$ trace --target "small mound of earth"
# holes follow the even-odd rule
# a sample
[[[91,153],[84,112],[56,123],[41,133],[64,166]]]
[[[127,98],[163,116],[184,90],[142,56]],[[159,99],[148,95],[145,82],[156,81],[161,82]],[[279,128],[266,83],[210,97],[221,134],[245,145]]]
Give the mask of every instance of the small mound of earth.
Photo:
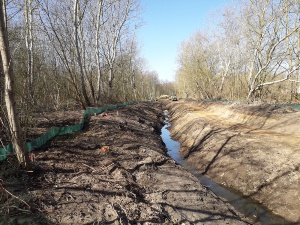
[[[1,171],[1,199],[0,224],[123,224],[251,224],[248,220],[242,217],[232,208],[199,183],[197,179],[167,155],[167,151],[161,139],[160,134],[163,118],[162,103],[141,104],[128,106],[103,114],[93,116],[84,131],[69,135],[55,138],[36,152],[35,170],[31,173],[17,172],[12,167],[12,158],[0,163]],[[43,126],[47,127],[47,121],[43,120]],[[50,122],[51,114],[47,114]]]

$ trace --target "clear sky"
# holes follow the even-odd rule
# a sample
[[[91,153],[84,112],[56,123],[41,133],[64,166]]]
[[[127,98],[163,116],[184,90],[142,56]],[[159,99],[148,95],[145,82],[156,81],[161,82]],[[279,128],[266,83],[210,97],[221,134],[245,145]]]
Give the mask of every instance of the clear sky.
[[[199,30],[203,29],[208,25],[209,21],[213,21],[215,15],[217,18],[217,11],[225,7],[225,5],[231,1],[229,0],[141,0],[143,11],[142,17],[144,23],[138,32],[138,39],[141,46],[141,55],[148,63],[148,70],[155,70],[158,74],[160,79],[164,81],[166,80],[170,81],[174,81],[177,66],[176,61],[178,48],[181,42],[188,39],[192,34]]]

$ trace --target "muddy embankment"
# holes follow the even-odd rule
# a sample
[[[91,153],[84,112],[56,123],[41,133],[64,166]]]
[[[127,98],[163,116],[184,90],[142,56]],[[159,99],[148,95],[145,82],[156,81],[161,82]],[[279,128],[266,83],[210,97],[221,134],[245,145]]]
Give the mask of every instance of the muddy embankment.
[[[182,100],[177,102],[169,102],[167,106],[172,116],[170,129],[172,138],[181,142],[181,154],[201,172],[220,184],[237,190],[244,195],[252,198],[261,203],[273,212],[296,224],[300,223],[300,131],[299,127],[300,121],[300,112],[290,108],[281,108],[268,105],[252,105],[232,103],[219,103],[196,101],[186,101]]]
[[[88,125],[83,131],[53,139],[45,146],[35,152],[36,156],[33,172],[29,173],[22,172],[14,173],[9,161],[0,162],[1,180],[2,184],[5,189],[19,198],[17,199],[7,194],[4,189],[0,190],[1,197],[0,206],[0,224],[116,224],[236,224],[251,224],[230,206],[221,200],[205,187],[190,173],[168,156],[160,136],[160,130],[163,125],[163,108],[160,102],[127,106],[104,114],[92,116]],[[57,121],[57,114],[47,113],[47,119],[35,118],[37,126],[49,127],[51,121]],[[73,120],[72,116],[79,113],[61,112],[58,117]],[[19,199],[26,200],[27,204],[22,203]]]

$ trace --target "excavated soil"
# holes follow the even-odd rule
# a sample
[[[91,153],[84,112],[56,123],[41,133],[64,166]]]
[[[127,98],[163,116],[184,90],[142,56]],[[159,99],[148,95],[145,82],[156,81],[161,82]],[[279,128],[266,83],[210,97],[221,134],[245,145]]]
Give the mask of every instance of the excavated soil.
[[[172,116],[170,129],[173,139],[181,141],[181,154],[202,173],[206,175],[221,185],[232,188],[261,203],[274,213],[296,224],[300,224],[300,131],[299,127],[300,121],[300,112],[291,108],[284,108],[267,105],[250,105],[246,104],[182,100],[177,102],[172,102],[167,105]]]
[[[86,128],[82,131],[70,135],[57,137],[35,152],[34,168],[32,172],[25,172],[17,169],[12,156],[0,163],[0,224],[117,224],[254,224],[241,217],[232,207],[225,203],[205,187],[201,185],[195,177],[167,155],[167,151],[160,137],[160,131],[163,124],[163,106],[161,102],[148,104],[142,104],[127,106],[104,114],[92,116]],[[82,110],[50,113],[35,116],[36,129],[32,129],[30,137],[44,132],[52,126],[68,125],[80,122]]]

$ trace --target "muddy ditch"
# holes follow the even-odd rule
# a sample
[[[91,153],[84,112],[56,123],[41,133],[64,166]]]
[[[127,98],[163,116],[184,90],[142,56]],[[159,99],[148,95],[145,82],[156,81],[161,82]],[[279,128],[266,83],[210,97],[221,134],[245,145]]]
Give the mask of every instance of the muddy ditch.
[[[143,104],[128,106],[113,111],[109,111],[107,115],[92,116],[88,126],[84,131],[64,136],[57,137],[35,152],[36,158],[33,172],[23,172],[15,169],[12,157],[0,163],[1,190],[0,209],[0,224],[164,224],[257,224],[244,217],[230,205],[226,203],[199,182],[197,178],[168,156],[166,148],[160,137],[160,130],[163,125],[163,105],[160,101],[150,104]],[[53,121],[57,113],[52,116],[49,112],[47,120],[43,120],[43,127],[48,127],[47,121]],[[67,112],[61,112],[61,116],[67,115],[72,116]]]
[[[197,171],[196,167],[194,166],[182,157],[179,150],[180,148],[180,143],[172,139],[169,129],[171,125],[169,121],[170,116],[167,110],[165,113],[166,116],[165,125],[162,129],[162,133],[161,136],[168,150],[168,154],[178,163],[183,166],[189,171],[196,177],[197,177],[202,184],[207,187],[219,197],[224,199],[224,200],[232,205],[237,210],[254,221],[259,222],[264,225],[271,225],[294,224],[284,220],[282,217],[280,217],[275,215],[260,203],[254,201],[250,198],[243,196],[242,194],[231,188],[225,187],[215,182],[206,176],[201,173]]]
[[[182,101],[176,102],[168,102],[167,108],[172,116],[170,130],[172,138],[181,142],[180,152],[181,157],[185,158],[187,162],[193,165],[199,173],[207,176],[222,186],[235,190],[261,204],[269,210],[288,221],[283,224],[300,224],[300,174],[299,170],[300,160],[300,145],[298,125],[300,121],[300,112],[290,108],[283,108],[267,105],[249,105],[233,103],[219,103],[195,101]]]

